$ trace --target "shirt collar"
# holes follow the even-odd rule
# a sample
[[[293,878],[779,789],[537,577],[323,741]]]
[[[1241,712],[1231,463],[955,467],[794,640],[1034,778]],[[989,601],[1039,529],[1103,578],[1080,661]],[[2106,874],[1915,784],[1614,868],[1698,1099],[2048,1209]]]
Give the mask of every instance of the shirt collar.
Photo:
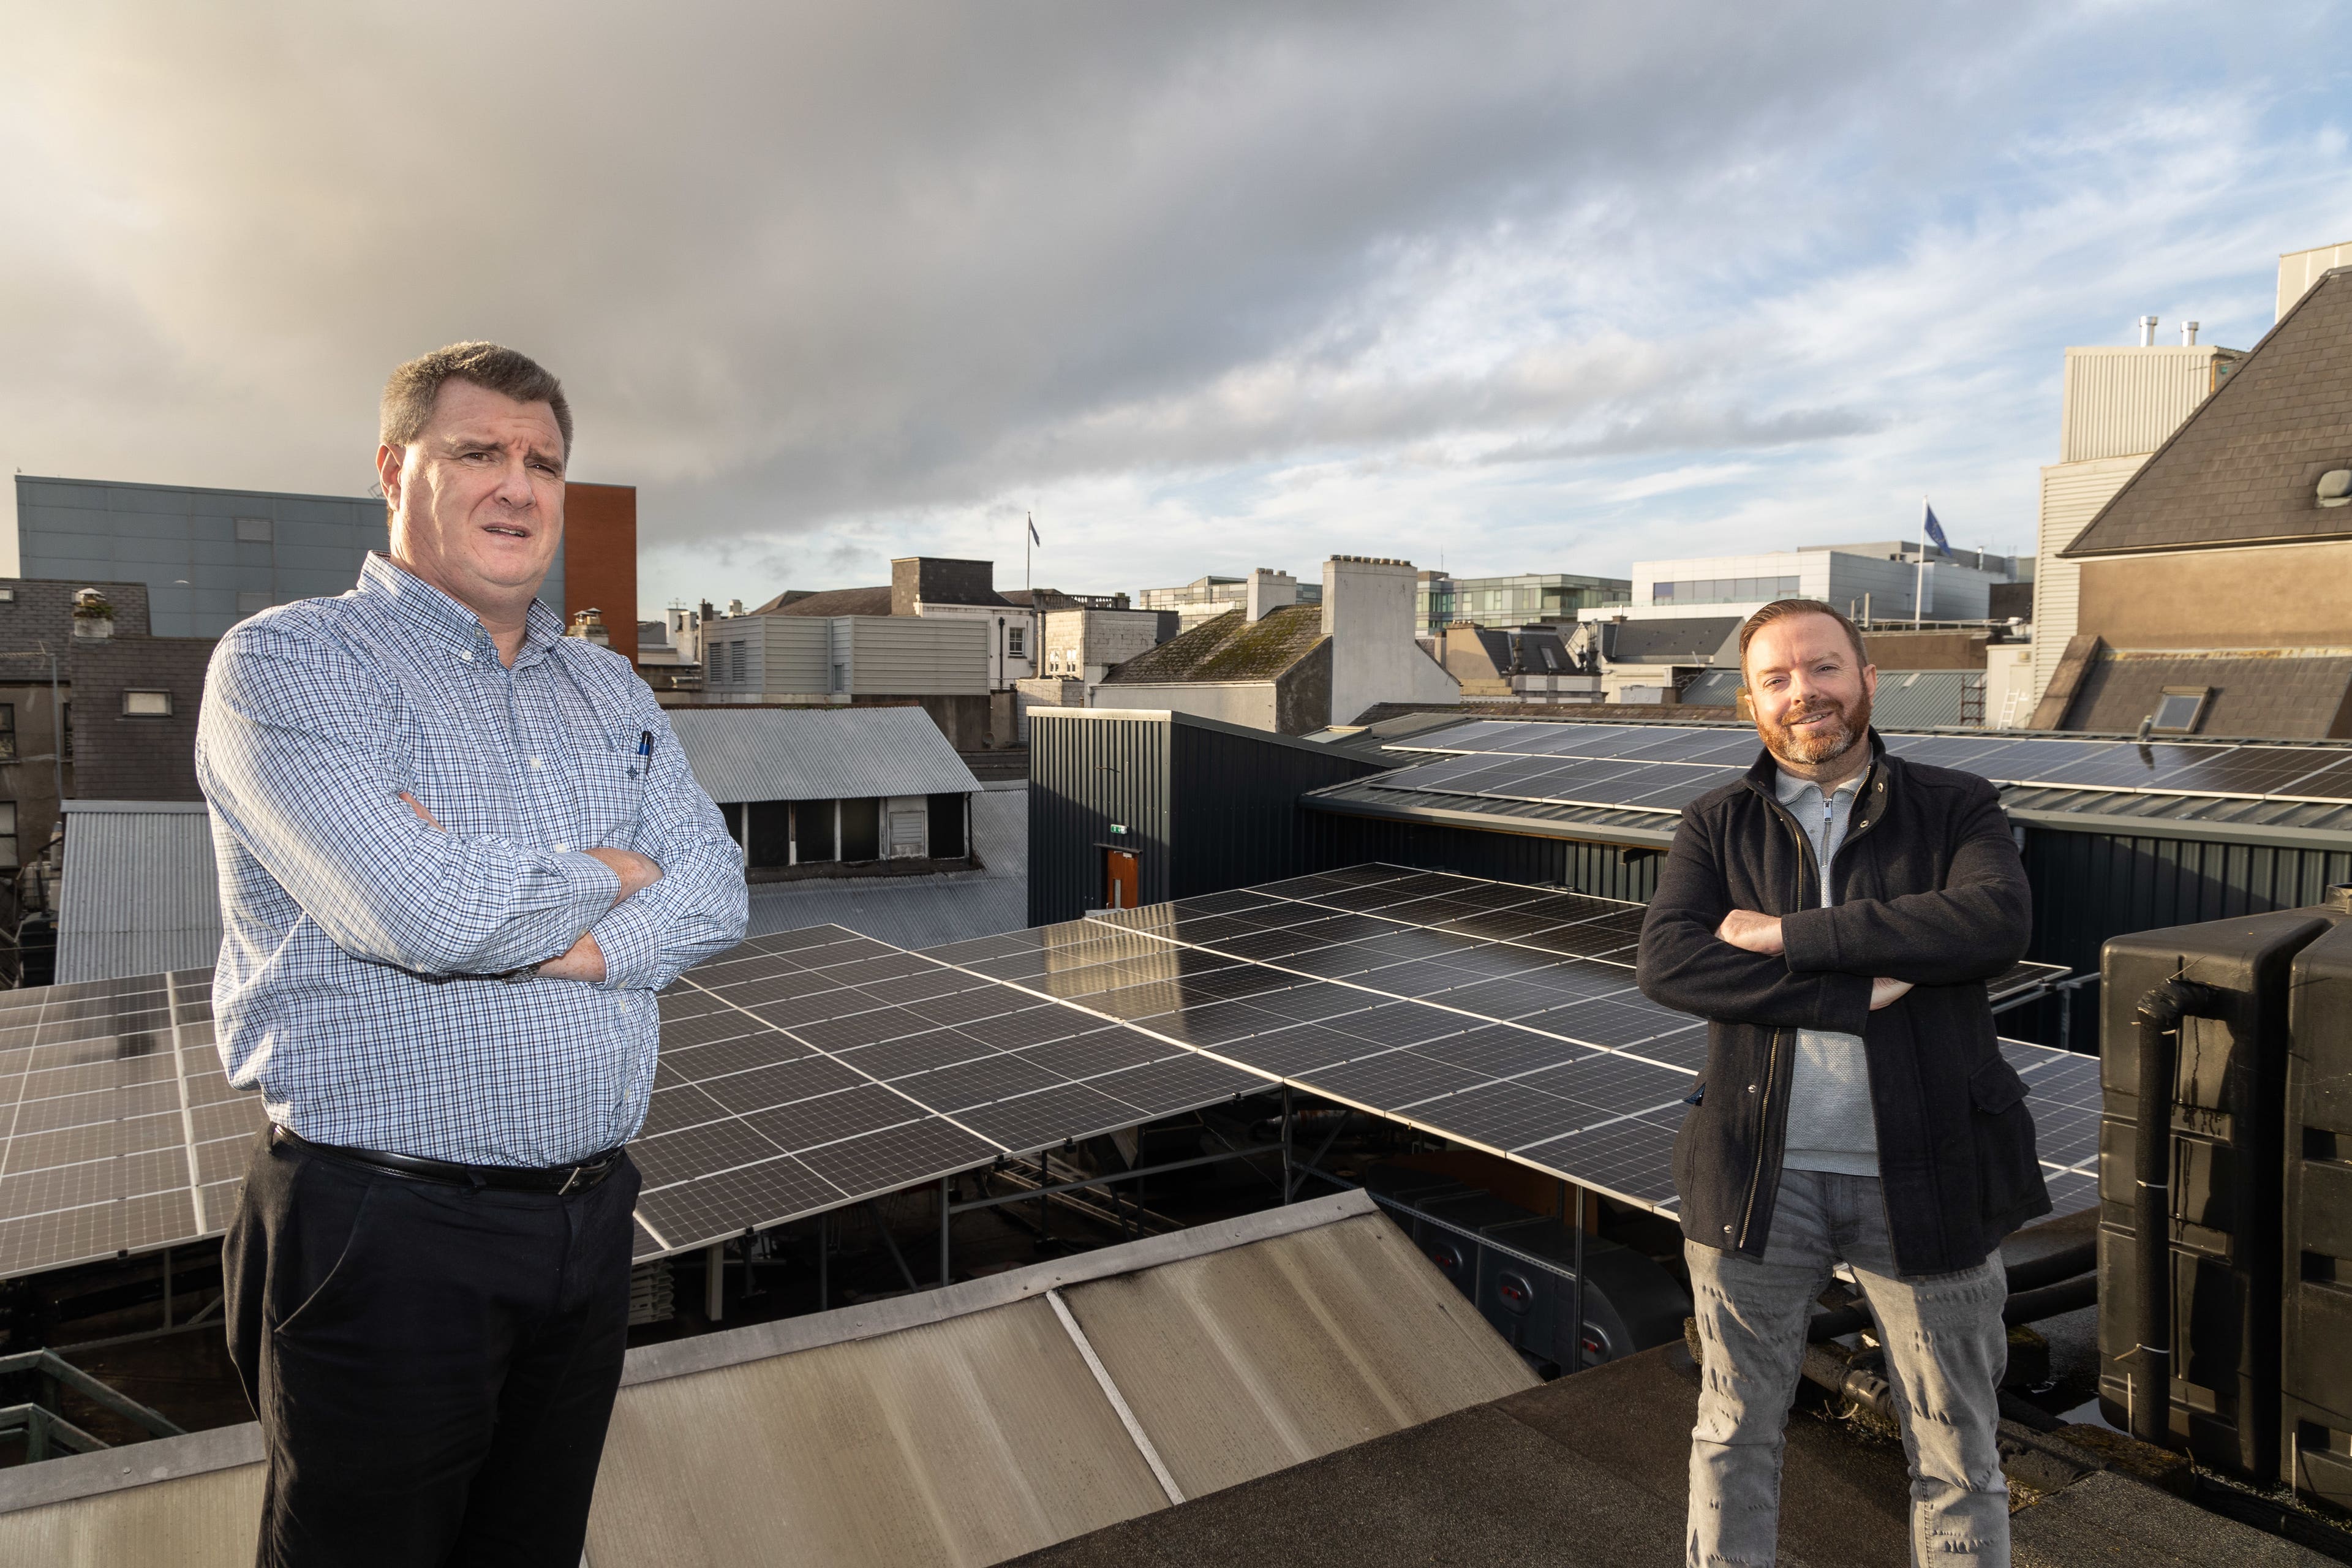
[[[356,589],[362,596],[377,599],[391,616],[415,629],[425,633],[468,658],[488,648],[495,658],[495,646],[475,612],[377,552],[369,552]],[[564,630],[562,616],[536,597],[526,611],[524,643],[515,661],[515,668],[541,658],[561,640]]]
[[[1779,770],[1775,792],[1784,804],[1803,799],[1809,791],[1817,795],[1823,793],[1816,783],[1800,778],[1782,770]],[[1841,795],[1851,795],[1858,791],[1870,772],[1867,768],[1837,784],[1828,793],[1832,797]]]

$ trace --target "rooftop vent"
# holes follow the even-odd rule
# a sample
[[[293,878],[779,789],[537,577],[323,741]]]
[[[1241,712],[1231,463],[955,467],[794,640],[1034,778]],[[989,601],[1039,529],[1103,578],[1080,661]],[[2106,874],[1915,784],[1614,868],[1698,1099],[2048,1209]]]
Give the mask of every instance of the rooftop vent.
[[[2200,322],[2194,321],[2186,321],[2181,325],[2181,337],[2182,346],[2195,346]]]
[[[2316,488],[2317,505],[2324,508],[2342,507],[2352,503],[2352,468],[2339,468],[2326,472],[2319,479]]]
[[[2155,345],[2155,335],[2159,319],[2154,315],[2144,315],[2137,320],[2140,334],[2139,346],[2151,347]]]

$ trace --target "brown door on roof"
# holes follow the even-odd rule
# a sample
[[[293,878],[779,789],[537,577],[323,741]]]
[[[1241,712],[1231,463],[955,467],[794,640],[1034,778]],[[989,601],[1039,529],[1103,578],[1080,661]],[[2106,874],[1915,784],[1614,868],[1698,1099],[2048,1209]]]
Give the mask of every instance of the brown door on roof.
[[[1139,905],[1139,864],[1136,853],[1116,849],[1106,849],[1105,854],[1106,883],[1105,904],[1110,909],[1131,909]]]

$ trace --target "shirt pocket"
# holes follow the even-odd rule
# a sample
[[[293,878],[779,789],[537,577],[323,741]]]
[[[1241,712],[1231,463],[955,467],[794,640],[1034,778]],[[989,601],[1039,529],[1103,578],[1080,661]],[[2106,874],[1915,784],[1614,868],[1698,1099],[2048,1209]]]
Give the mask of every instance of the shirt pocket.
[[[578,847],[635,849],[643,824],[649,757],[641,751],[646,732],[642,725],[623,718],[574,735],[572,744],[579,784],[582,837]]]

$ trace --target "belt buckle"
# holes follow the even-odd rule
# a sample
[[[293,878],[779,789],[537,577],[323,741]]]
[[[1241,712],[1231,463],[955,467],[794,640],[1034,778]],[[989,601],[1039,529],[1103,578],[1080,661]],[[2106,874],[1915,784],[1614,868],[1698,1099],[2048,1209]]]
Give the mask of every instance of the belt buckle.
[[[568,1195],[575,1190],[583,1190],[608,1173],[614,1163],[614,1156],[609,1155],[600,1160],[571,1167],[562,1186],[557,1189],[556,1196]]]

